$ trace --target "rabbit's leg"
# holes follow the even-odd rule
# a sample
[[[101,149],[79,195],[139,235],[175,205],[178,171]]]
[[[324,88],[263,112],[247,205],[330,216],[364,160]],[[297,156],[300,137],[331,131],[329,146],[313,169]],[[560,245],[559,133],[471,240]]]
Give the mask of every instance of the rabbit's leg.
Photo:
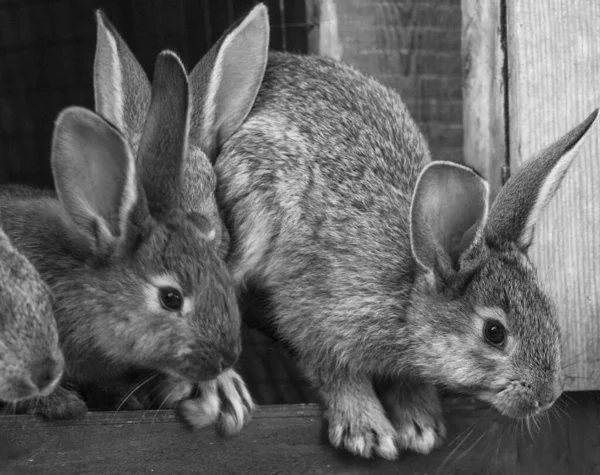
[[[255,405],[243,380],[234,370],[230,369],[225,371],[214,380],[197,384],[197,396],[182,400],[178,406],[178,411],[181,417],[193,428],[199,428],[216,422],[219,433],[225,436],[238,433],[250,419]]]
[[[17,404],[16,409],[17,413],[38,414],[50,419],[71,419],[83,417],[87,413],[88,409],[86,403],[79,397],[77,393],[60,386],[52,393],[48,396],[33,399],[21,402]]]
[[[390,421],[386,416],[382,405],[375,392],[371,381],[369,377],[344,375],[326,384],[319,385],[319,391],[325,404],[325,416],[329,425],[329,438],[333,446],[337,448],[343,447],[352,453],[365,457],[371,457],[375,455],[392,460],[398,457],[398,451],[395,441],[396,432]]]
[[[396,439],[400,448],[412,450],[419,453],[428,454],[434,449],[442,445],[446,434],[446,428],[444,423],[441,402],[436,388],[429,384],[413,382],[399,381],[390,384],[382,391],[381,399],[396,430]]]

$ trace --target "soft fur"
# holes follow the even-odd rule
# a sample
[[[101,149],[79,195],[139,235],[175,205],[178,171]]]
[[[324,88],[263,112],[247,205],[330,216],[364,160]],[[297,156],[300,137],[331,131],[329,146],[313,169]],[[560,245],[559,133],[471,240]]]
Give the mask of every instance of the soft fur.
[[[163,52],[157,60],[151,100],[136,161],[123,135],[105,120],[90,111],[74,107],[63,111],[57,120],[52,145],[52,166],[58,199],[44,192],[8,190],[0,206],[2,223],[17,248],[30,259],[55,294],[54,310],[67,363],[65,385],[59,392],[30,408],[51,417],[67,417],[82,414],[86,407],[68,388],[72,385],[110,381],[136,368],[158,371],[165,383],[172,387],[185,385],[189,396],[194,383],[213,380],[236,361],[241,349],[239,313],[232,281],[203,215],[182,210],[179,205],[179,195],[172,191],[180,188],[182,163],[186,156],[189,121],[187,77],[179,59],[171,52]],[[178,289],[183,297],[183,307],[178,310],[168,310],[160,304],[159,290],[166,287]]]
[[[447,162],[432,162],[425,140],[397,94],[346,65],[323,58],[271,52],[267,55],[262,46],[269,29],[265,5],[259,5],[229,30],[190,74],[193,105],[190,148],[195,154],[199,148],[216,165],[218,202],[231,236],[229,266],[241,293],[248,282],[269,295],[269,318],[279,336],[295,350],[302,368],[323,397],[332,445],[366,457],[377,455],[393,460],[402,448],[427,453],[443,441],[445,430],[436,385],[463,391],[482,398],[510,417],[530,417],[550,407],[561,392],[560,332],[552,304],[540,288],[526,253],[540,211],[556,191],[596,113],[515,174],[490,208],[488,184],[470,168]],[[229,112],[244,121],[221,120],[211,107],[211,97],[225,97],[236,81],[254,85],[258,76],[263,78],[260,88],[250,88]],[[485,323],[496,322],[506,328],[506,344],[498,348],[485,339]],[[216,143],[202,140],[207,129]],[[230,123],[242,124],[231,133]],[[248,102],[254,105],[246,117]]]
[[[64,360],[58,342],[58,334],[52,308],[52,295],[33,266],[22,254],[17,251],[5,233],[0,228],[0,401],[13,403],[40,396],[47,396],[56,388],[63,372]]]
[[[250,419],[254,404],[240,376],[233,370],[229,369],[221,373],[212,381],[177,380],[154,374],[147,380],[141,372],[134,373],[133,382],[127,379],[106,381],[103,389],[112,388],[114,393],[123,396],[133,390],[141,378],[142,384],[128,401],[138,401],[141,407],[178,407],[180,416],[194,429],[216,421],[220,434],[227,435],[239,432]],[[143,137],[148,127],[154,127],[156,136],[162,136],[159,126],[146,119],[149,108],[151,112],[149,82],[144,72],[103,12],[99,10],[97,14],[98,31],[94,75],[96,110],[121,130],[139,160],[145,146]],[[215,198],[216,177],[210,161],[202,150],[197,147],[187,153],[183,165],[187,173],[179,174],[179,182],[172,181],[167,192],[186,213],[198,217],[195,224],[202,229],[205,241],[210,244],[211,258],[217,259],[222,267],[229,244],[229,237],[220,217]],[[185,133],[178,136],[177,143],[188,145],[190,110],[185,125]],[[239,328],[223,329],[221,338],[239,339]],[[172,114],[165,116],[164,126],[168,129],[173,127]],[[205,294],[206,300],[197,304],[211,306],[216,303]],[[175,86],[171,83],[166,83],[165,95]],[[215,141],[207,130],[206,141]],[[194,255],[189,252],[186,262],[194,259]],[[208,282],[199,288],[216,285]],[[163,169],[163,175],[170,172]]]

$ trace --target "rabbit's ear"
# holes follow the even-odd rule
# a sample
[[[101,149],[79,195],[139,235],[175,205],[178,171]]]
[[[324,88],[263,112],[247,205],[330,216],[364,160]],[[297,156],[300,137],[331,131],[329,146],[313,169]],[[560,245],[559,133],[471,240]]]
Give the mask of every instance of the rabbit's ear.
[[[254,7],[245,17],[241,19],[228,30],[194,68],[190,75],[190,84],[194,105],[191,121],[194,145],[199,145],[213,163],[217,150],[238,128],[247,116],[254,103],[264,76],[268,57],[269,31],[268,13],[265,5],[261,3]]]
[[[482,242],[482,236],[488,213],[489,187],[486,181],[469,168],[455,163],[437,161],[429,164],[421,172],[414,191],[411,208],[411,223],[410,234],[413,257],[424,268],[431,271],[442,269],[458,271],[461,257],[468,254],[477,244]]]
[[[509,180],[499,193],[492,207],[488,224],[486,228],[486,235],[499,242],[513,242],[525,252],[532,242],[535,226],[543,209],[554,195],[573,160],[577,154],[583,138],[595,120],[598,110],[596,110],[583,122],[547,148],[536,158],[529,161]]]
[[[177,55],[170,51],[163,51],[156,59],[152,90],[152,97],[138,152],[137,161],[139,165],[141,182],[145,192],[151,213],[161,213],[179,206],[182,170],[183,162],[187,153],[187,144],[189,129],[189,91],[186,71]]]
[[[125,139],[120,132],[100,116],[86,109],[79,107],[70,107],[62,112],[57,119],[53,135],[51,161],[54,180],[58,196],[64,208],[73,221],[99,249],[106,250],[125,236],[131,212],[138,198],[133,156]]]
[[[94,81],[95,111],[104,117],[122,131],[130,143],[134,143],[142,130],[150,101],[150,84],[146,74],[126,44],[102,10],[96,10],[97,30],[97,40],[94,63]]]

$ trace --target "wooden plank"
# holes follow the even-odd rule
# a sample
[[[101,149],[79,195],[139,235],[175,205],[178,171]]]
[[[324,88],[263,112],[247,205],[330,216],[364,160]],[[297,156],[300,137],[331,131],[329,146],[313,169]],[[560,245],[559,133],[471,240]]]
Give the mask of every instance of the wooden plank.
[[[237,436],[227,439],[219,438],[211,427],[193,433],[185,429],[170,411],[91,413],[83,420],[50,423],[28,416],[0,416],[0,474],[38,473],[46,475],[144,473],[166,474],[187,473],[277,473],[296,474],[341,473],[382,474],[413,473],[477,475],[486,474],[596,474],[600,463],[600,393],[579,393],[572,396],[568,407],[564,400],[559,402],[566,413],[556,412],[550,419],[542,418],[533,438],[524,430],[480,405],[464,399],[450,399],[445,402],[449,428],[448,445],[426,456],[405,452],[398,461],[363,460],[343,452],[332,449],[326,441],[325,428],[321,420],[321,410],[318,405],[263,406],[249,425]]]
[[[600,2],[585,0],[532,2],[528,0],[507,1],[507,13],[510,121],[509,127],[511,168],[516,169],[525,161],[581,121],[600,104]],[[595,124],[554,199],[549,205],[537,227],[532,256],[539,269],[540,277],[557,303],[559,316],[564,332],[565,363],[568,389],[600,389],[600,250],[600,130]]]
[[[501,2],[494,1],[462,0],[462,52],[463,74],[463,123],[464,157],[465,163],[473,167],[489,181],[492,200],[502,186],[502,169],[507,163],[505,108],[505,81],[504,76],[505,54],[502,42],[502,15]]]

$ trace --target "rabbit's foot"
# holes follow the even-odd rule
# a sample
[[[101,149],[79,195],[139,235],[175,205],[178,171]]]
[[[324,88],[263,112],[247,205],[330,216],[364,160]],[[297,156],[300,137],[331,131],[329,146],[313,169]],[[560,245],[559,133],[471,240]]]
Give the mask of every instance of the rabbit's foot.
[[[329,440],[335,448],[344,448],[354,454],[368,458],[376,456],[391,460],[396,459],[398,455],[398,451],[395,440],[396,430],[386,416],[383,407],[374,392],[370,381],[344,381],[344,384],[337,387],[335,393],[328,393],[321,388],[321,392],[326,404],[325,418],[327,419],[329,427]]]
[[[248,423],[255,408],[253,401],[242,378],[234,370],[228,369],[215,379],[207,382],[198,383],[197,389],[200,396],[180,401],[178,408],[178,412],[185,422],[195,429],[203,427],[216,422],[219,433],[224,436],[231,435],[237,433]]]
[[[396,429],[396,439],[400,448],[411,450],[426,455],[443,444],[446,434],[446,428],[444,423],[441,402],[437,390],[434,386],[422,384],[395,383],[384,392],[382,399],[393,425]]]
[[[59,386],[53,393],[48,396],[37,398],[19,403],[17,406],[17,412],[31,414],[37,414],[52,420],[65,419],[74,419],[84,417],[88,410],[86,403],[74,392]]]

